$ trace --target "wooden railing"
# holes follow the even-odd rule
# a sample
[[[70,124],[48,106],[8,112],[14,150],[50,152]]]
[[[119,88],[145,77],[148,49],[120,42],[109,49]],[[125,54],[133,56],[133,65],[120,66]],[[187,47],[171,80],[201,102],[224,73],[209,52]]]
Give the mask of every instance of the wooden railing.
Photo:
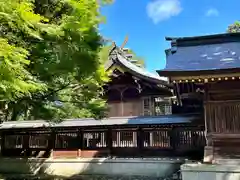
[[[109,156],[176,156],[187,156],[192,152],[196,152],[203,153],[203,149],[205,145],[204,127],[195,126],[187,127],[180,127],[169,126],[165,127],[155,127],[147,128],[143,127],[112,129],[114,128],[97,129],[89,130],[77,129],[69,131],[65,130],[63,131],[54,129],[54,131],[44,132],[39,131],[37,132],[20,132],[13,134],[10,132],[2,132],[1,138],[2,138],[1,144],[2,154],[3,155],[11,156],[10,152],[13,154],[17,152],[41,151],[53,149],[54,150],[62,150],[66,151],[75,149],[89,151],[94,150],[99,152],[107,150]],[[26,153],[22,155],[26,155]]]

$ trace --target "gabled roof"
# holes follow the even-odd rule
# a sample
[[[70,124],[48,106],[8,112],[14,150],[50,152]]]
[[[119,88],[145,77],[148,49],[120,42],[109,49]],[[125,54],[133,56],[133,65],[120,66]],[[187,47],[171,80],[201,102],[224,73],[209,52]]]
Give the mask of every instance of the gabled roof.
[[[146,70],[146,69],[139,67],[136,65],[130,62],[124,54],[125,53],[118,48],[119,47],[114,47],[110,52],[109,60],[105,65],[105,69],[107,70],[109,69],[115,64],[123,68],[124,68],[124,70],[130,73],[131,73],[141,79],[145,79],[145,80],[159,84],[168,85],[168,78],[166,77],[161,77],[157,74],[151,73]]]
[[[100,126],[98,127],[104,126],[125,125],[157,125],[178,124],[183,124],[187,123],[198,122],[198,120],[202,117],[198,114],[186,114],[184,115],[166,115],[150,117],[114,117],[101,120],[97,120],[89,118],[83,119],[67,119],[59,123],[51,123],[43,120],[27,121],[21,121],[3,122],[0,126],[0,130],[3,129],[13,129],[34,128],[39,128],[52,127],[56,128],[61,127],[81,127]]]
[[[240,68],[240,33],[230,33],[226,34],[218,34],[206,36],[191,37],[181,38],[165,38],[168,40],[172,40],[172,48],[166,51],[167,60],[165,69],[158,71],[159,74],[165,75],[169,73],[185,72],[204,71],[229,70],[233,69]]]

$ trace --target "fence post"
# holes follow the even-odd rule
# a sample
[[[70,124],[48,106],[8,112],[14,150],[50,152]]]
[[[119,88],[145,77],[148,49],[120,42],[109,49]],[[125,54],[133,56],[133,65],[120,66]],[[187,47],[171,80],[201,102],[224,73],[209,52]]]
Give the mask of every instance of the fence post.
[[[111,158],[113,154],[112,149],[113,151],[113,144],[112,146],[113,141],[112,136],[112,128],[109,127],[107,130],[106,136],[107,138],[107,144],[106,145],[109,150],[109,155]]]
[[[56,133],[55,129],[50,129],[50,141],[48,147],[49,151],[52,152],[51,154],[52,158],[54,156],[54,152],[56,140]]]
[[[175,153],[178,141],[177,143],[177,128],[176,127],[172,127],[171,131],[170,132],[170,144],[174,152]]]
[[[23,142],[24,156],[28,157],[29,155],[29,148],[30,134],[31,133],[27,132],[23,135]]]
[[[80,129],[77,130],[77,134],[78,138],[77,136],[78,142],[78,156],[81,157],[81,152],[83,148],[84,144],[83,145],[84,141],[84,138],[83,131]]]
[[[1,156],[5,155],[4,154],[5,144],[5,134],[2,130],[1,135]]]
[[[140,127],[138,127],[137,132],[137,145],[139,152],[140,155],[142,155],[143,151],[144,144],[143,129]]]

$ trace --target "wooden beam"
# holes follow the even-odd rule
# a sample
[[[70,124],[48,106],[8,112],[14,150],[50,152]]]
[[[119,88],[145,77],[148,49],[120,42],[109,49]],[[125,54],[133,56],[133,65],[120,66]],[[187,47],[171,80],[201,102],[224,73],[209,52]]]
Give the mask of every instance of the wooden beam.
[[[177,83],[190,82],[200,82],[204,83],[208,82],[212,82],[224,80],[233,80],[240,79],[240,73],[232,73],[230,74],[222,74],[206,75],[189,76],[181,76],[171,77],[172,82],[174,83],[179,82]]]
[[[240,93],[240,89],[229,89],[225,90],[227,89],[222,90],[222,89],[217,90],[213,90],[209,89],[209,93],[227,93],[231,94],[234,93]]]
[[[238,100],[222,100],[224,101],[220,100],[218,101],[207,101],[203,103],[208,104],[214,104],[227,103],[239,103],[240,105],[240,101]]]
[[[211,134],[213,139],[216,138],[224,138],[224,139],[228,138],[235,139],[239,139],[240,141],[240,133],[213,133]]]

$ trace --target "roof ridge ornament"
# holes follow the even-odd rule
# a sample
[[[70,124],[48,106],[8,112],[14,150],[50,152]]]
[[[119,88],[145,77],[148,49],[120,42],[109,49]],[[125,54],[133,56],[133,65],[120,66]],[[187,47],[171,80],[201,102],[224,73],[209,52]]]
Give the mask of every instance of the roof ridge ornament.
[[[127,43],[128,41],[128,35],[126,35],[124,41],[120,47],[121,51]]]
[[[114,52],[114,50],[118,50],[118,52],[122,52],[120,54],[124,53],[124,46],[127,44],[128,40],[128,35],[126,35],[124,40],[121,46],[118,47],[116,44],[116,42],[112,40],[110,40],[112,43],[112,49],[110,49],[109,54],[110,55],[112,55],[112,52]]]

